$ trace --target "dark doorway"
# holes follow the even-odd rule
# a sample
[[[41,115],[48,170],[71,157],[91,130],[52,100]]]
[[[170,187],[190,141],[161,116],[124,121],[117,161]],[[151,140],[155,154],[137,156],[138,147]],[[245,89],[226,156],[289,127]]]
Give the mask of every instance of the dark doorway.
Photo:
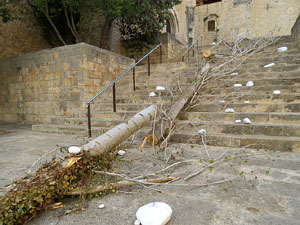
[[[205,4],[210,4],[218,2],[221,2],[223,0],[196,0],[196,6],[207,5]]]
[[[166,27],[166,31],[171,34],[171,25],[169,21],[167,21]]]
[[[215,20],[212,20],[208,21],[208,31],[213,31],[213,33],[216,29],[216,25]]]

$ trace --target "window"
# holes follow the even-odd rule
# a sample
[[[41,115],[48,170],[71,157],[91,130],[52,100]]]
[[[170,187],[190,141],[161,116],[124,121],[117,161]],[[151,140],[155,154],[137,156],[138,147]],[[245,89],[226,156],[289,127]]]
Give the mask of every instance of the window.
[[[216,24],[215,20],[211,20],[209,22],[208,20],[208,25],[207,25],[208,27],[208,31],[210,31],[214,32],[216,29]]]
[[[221,2],[223,0],[196,0],[196,6],[207,5],[205,4],[210,4],[218,2]]]

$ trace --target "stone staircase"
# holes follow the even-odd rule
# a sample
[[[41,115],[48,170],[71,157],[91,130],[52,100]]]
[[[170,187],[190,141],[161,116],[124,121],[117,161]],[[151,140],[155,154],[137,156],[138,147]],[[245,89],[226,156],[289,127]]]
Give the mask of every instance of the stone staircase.
[[[190,108],[188,112],[181,114],[177,125],[180,127],[184,125],[184,128],[180,130],[172,137],[172,141],[184,143],[201,144],[202,140],[197,134],[197,130],[204,129],[207,131],[207,145],[233,147],[247,147],[257,149],[263,149],[300,152],[300,106],[299,102],[300,80],[300,51],[296,47],[294,43],[285,41],[260,53],[256,54],[245,63],[238,75],[229,75],[211,83],[203,89],[196,104]],[[289,46],[288,52],[278,53],[277,48],[281,46]],[[251,124],[236,123],[235,120],[242,120],[249,117]],[[248,81],[254,81],[254,87],[248,87],[245,86]],[[226,108],[233,108],[236,113],[225,113]],[[265,65],[273,62],[277,65],[268,68],[264,68]],[[280,90],[281,94],[277,95],[272,93],[276,90]],[[237,83],[242,84],[242,87],[233,87]]]
[[[136,68],[136,91],[133,91],[132,81],[132,77],[131,73],[124,77],[117,84],[116,92],[117,112],[113,113],[113,105],[112,92],[110,89],[98,98],[91,104],[92,124],[92,136],[95,137],[105,132],[115,126],[123,122],[148,106],[152,104],[156,104],[167,103],[178,95],[181,89],[187,88],[189,83],[191,83],[195,76],[196,64],[192,62],[176,62],[172,63],[155,64],[151,65],[151,74],[149,78],[146,65],[138,66]],[[36,131],[62,133],[67,133],[85,136],[87,136],[87,117],[77,117],[67,118],[53,117],[51,120],[51,124],[41,124],[33,125],[32,129]],[[162,86],[166,88],[166,91],[156,91],[156,86]],[[150,92],[155,92],[157,96],[153,97],[148,96]],[[82,115],[86,114],[86,109],[78,114]]]
[[[300,93],[300,62],[299,58],[300,52],[289,38],[285,38],[278,45],[269,47],[263,51],[254,55],[246,61],[238,75],[227,75],[218,80],[212,82],[202,90],[195,105],[190,108],[188,112],[181,113],[177,122],[177,127],[184,126],[172,137],[171,141],[175,142],[195,144],[202,144],[197,131],[204,128],[207,132],[208,145],[232,147],[246,147],[260,149],[267,149],[283,151],[300,151]],[[167,103],[178,94],[180,89],[188,88],[189,84],[194,79],[197,65],[191,60],[187,62],[183,62],[156,64],[151,66],[151,76],[147,77],[147,66],[137,66],[136,71],[136,92],[133,91],[131,77],[125,79],[117,89],[117,113],[112,113],[112,94],[110,93],[98,99],[92,106],[92,128],[93,136],[97,136],[134,115],[137,112],[152,104]],[[33,125],[32,129],[37,131],[67,133],[87,135],[87,118],[77,117],[79,118],[53,118],[50,124]],[[287,45],[290,49],[286,52],[278,53],[276,48]],[[235,123],[236,120],[242,120],[249,117],[251,124]],[[159,92],[155,90],[157,85],[166,87],[168,91]],[[254,87],[246,87],[245,84],[250,80],[254,82]],[[236,113],[225,113],[225,108],[233,108]],[[264,69],[265,65],[273,62],[277,65]],[[157,92],[157,97],[148,97],[151,91]],[[281,95],[273,95],[274,90],[281,90]],[[241,83],[243,87],[233,87],[237,83]]]

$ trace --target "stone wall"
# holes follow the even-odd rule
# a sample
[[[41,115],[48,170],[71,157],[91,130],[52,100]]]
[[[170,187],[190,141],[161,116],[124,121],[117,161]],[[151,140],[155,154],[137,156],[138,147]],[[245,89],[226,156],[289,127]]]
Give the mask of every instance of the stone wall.
[[[291,29],[295,22],[295,21],[299,14],[300,8],[299,0],[240,0],[223,0],[220,2],[199,6],[195,10],[196,17],[195,26],[196,29],[195,38],[201,34],[203,35],[203,44],[209,44],[217,37],[224,37],[230,40],[231,39],[239,37],[245,37],[251,39],[268,36],[286,36],[291,34]],[[216,31],[208,31],[208,23],[211,19],[216,21]]]
[[[118,75],[134,63],[134,60],[119,55],[99,48],[82,43],[74,45],[67,46],[26,54],[19,56],[0,59],[0,122],[23,122],[32,124],[35,123],[49,123],[52,117],[86,117],[86,102],[103,88]]]
[[[300,14],[298,18],[292,29],[292,36],[293,38],[296,42],[299,49],[300,49]]]
[[[179,41],[172,35],[168,33],[164,33],[161,37],[162,47],[162,59],[163,63],[168,62],[173,62],[178,61],[180,60],[181,56],[186,49],[187,47]],[[121,54],[131,58],[134,58],[136,61],[140,59],[145,55],[152,49],[156,47],[156,45],[151,47],[152,48],[142,50],[140,51],[134,50],[130,50],[125,48],[123,42],[123,45],[121,49]],[[155,64],[160,63],[160,50],[159,48],[156,50],[150,55],[151,63]],[[146,58],[145,60],[141,62],[141,65],[148,63]]]

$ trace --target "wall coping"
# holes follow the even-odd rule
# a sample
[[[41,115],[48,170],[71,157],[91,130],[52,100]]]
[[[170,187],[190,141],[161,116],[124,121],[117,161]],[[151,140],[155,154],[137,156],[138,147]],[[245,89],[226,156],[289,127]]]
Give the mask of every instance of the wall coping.
[[[57,47],[49,49],[45,49],[33,52],[26,53],[8,57],[2,58],[0,58],[0,62],[11,61],[9,60],[20,58],[26,58],[31,56],[35,56],[44,54],[57,52],[60,51],[68,51],[76,49],[77,50],[90,49],[95,51],[100,52],[107,54],[113,55],[121,58],[134,61],[134,59],[132,58],[127,57],[111,51],[99,48],[95,46],[82,42],[82,43],[75,44]]]

